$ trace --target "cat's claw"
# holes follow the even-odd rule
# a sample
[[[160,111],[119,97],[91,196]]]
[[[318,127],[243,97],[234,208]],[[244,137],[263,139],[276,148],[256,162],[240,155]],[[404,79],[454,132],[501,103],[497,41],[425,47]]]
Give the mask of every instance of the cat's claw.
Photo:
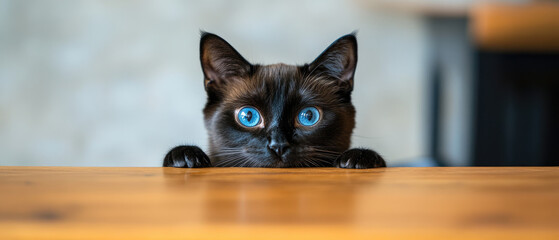
[[[177,146],[169,151],[165,157],[163,163],[163,167],[189,168],[196,168],[211,167],[212,165],[209,158],[199,147],[195,146]]]
[[[369,168],[375,168],[386,167],[385,161],[377,152],[367,149],[354,148],[344,152],[335,160],[334,165],[335,167],[342,168],[362,169]]]

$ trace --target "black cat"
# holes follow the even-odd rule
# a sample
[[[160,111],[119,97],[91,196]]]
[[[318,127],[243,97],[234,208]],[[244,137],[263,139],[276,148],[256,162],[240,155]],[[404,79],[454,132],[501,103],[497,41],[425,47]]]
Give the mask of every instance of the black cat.
[[[197,146],[179,146],[171,149],[164,159],[163,166],[168,167],[297,167],[322,167],[363,168],[386,167],[385,161],[379,154],[369,149],[349,149],[350,139],[355,123],[355,109],[351,102],[351,94],[353,87],[353,79],[357,61],[357,43],[354,34],[345,35],[334,42],[312,63],[300,66],[280,64],[268,65],[253,65],[243,58],[235,49],[219,36],[209,33],[202,33],[200,48],[200,56],[204,77],[205,89],[208,97],[204,112],[205,125],[209,134],[209,157]]]

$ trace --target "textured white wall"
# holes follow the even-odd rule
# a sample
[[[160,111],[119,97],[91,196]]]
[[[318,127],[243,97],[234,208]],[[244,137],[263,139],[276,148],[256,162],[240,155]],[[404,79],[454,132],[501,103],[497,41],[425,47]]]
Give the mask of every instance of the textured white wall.
[[[388,158],[390,164],[425,155],[425,100],[423,95],[425,31],[419,17],[385,12],[357,5],[353,2],[332,0],[318,1],[108,1],[0,0],[0,165],[141,166],[159,166],[166,151],[176,144],[196,144],[205,148],[207,139],[201,113],[205,100],[200,65],[198,59],[199,29],[210,31],[225,38],[250,61],[257,63],[276,63],[301,64],[312,60],[335,39],[344,34],[358,30],[359,54],[354,100],[358,113],[354,145],[373,147]]]

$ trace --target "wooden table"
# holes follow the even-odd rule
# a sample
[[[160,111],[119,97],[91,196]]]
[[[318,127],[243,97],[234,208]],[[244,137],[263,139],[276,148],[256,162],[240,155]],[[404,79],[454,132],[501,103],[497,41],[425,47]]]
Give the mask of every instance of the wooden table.
[[[0,167],[0,239],[354,239],[358,238],[391,239],[399,238],[416,239],[559,239],[559,167],[465,168],[394,168],[359,170],[327,168],[281,169],[235,168],[181,169],[169,168],[94,168],[64,167]]]

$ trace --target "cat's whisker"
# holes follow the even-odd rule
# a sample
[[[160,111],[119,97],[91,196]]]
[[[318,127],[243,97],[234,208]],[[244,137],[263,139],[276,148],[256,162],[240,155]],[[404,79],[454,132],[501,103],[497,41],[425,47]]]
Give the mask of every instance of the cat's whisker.
[[[303,164],[309,167],[316,167],[329,166],[331,165],[331,161],[324,159],[321,158],[324,156],[322,156],[310,154],[309,155],[303,156],[302,159]]]
[[[225,166],[231,164],[229,163],[235,162],[243,158],[237,157],[231,157],[229,158],[224,158],[226,159],[220,158],[220,159],[216,161],[216,165],[219,166]]]
[[[244,166],[247,160],[247,158],[243,157],[239,157],[237,161],[231,166],[229,167],[240,167]]]
[[[234,156],[236,155],[241,154],[243,153],[241,152],[232,152],[230,153],[220,153],[214,154],[211,156],[218,157]]]
[[[216,166],[222,166],[224,167],[230,165],[231,163],[235,163],[235,164],[244,158],[242,155],[228,155],[233,157],[228,157],[224,160],[222,160],[220,159],[216,164]]]
[[[306,165],[311,165],[314,167],[324,167],[331,166],[336,157],[341,153],[338,152],[321,149],[320,149],[313,147],[309,149],[315,150],[313,151],[309,151],[305,153],[302,157],[302,158]]]
[[[340,155],[341,154],[327,153],[316,152],[311,154],[312,155],[319,157],[330,158],[334,158]]]
[[[239,162],[239,167],[247,166],[251,167],[254,166],[254,163],[250,158],[244,157],[244,160],[241,162]]]
[[[341,153],[339,152],[323,150],[312,150],[314,151],[310,151],[309,154],[314,154],[323,156],[332,157],[336,157],[340,155]]]
[[[319,166],[318,161],[317,163],[314,159],[310,158],[305,158],[305,165],[309,167],[317,167]]]

